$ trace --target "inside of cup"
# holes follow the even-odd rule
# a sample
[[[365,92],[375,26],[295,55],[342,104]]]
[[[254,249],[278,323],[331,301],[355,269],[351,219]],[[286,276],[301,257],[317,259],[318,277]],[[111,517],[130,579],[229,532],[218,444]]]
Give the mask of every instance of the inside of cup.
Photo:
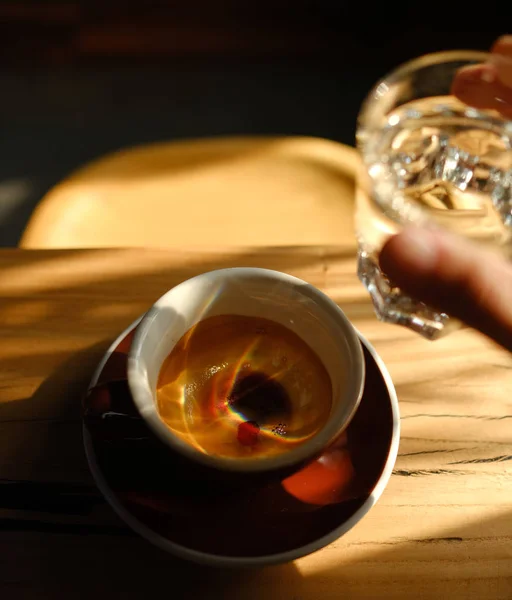
[[[163,296],[154,306],[143,321],[136,336],[134,364],[140,376],[138,386],[143,385],[145,394],[141,412],[151,425],[156,426],[160,434],[162,422],[158,414],[157,386],[162,364],[182,337],[201,321],[218,315],[240,315],[266,319],[282,325],[302,339],[316,354],[324,366],[330,380],[332,395],[330,416],[321,431],[298,448],[291,451],[309,455],[322,450],[348,423],[356,408],[361,394],[364,369],[360,344],[353,327],[337,305],[315,288],[300,280],[284,274],[262,269],[226,269],[204,274],[184,282]],[[184,448],[175,432],[168,430],[166,441]],[[141,393],[134,398],[141,410]]]

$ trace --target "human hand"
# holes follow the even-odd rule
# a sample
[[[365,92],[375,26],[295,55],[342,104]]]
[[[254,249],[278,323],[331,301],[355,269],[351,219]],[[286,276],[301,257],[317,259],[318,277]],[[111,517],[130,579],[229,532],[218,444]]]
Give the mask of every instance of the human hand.
[[[452,93],[464,103],[477,108],[495,109],[508,118],[512,118],[512,35],[507,35],[498,39],[491,50],[491,59],[488,63],[462,68],[455,78],[452,87]]]
[[[512,352],[512,265],[503,258],[467,240],[439,230],[410,227],[390,239],[381,251],[380,266],[393,283],[415,298],[462,321],[489,336],[508,350]]]
[[[382,249],[380,257],[381,268],[394,283],[410,295],[443,312],[450,314],[487,335],[512,352],[512,264],[505,259],[469,241],[440,230],[413,228],[406,229],[389,240]],[[479,108],[495,109],[508,118],[512,118],[512,36],[504,36],[495,43],[492,50],[492,59],[488,64],[468,67],[461,70],[453,82],[452,93],[466,104]]]

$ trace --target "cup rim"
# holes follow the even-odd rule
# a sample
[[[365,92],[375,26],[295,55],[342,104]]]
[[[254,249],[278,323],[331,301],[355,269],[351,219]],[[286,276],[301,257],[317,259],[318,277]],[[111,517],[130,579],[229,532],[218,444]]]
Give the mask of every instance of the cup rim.
[[[140,415],[152,431],[163,443],[186,458],[204,466],[220,471],[239,473],[260,473],[276,471],[300,465],[313,458],[323,450],[348,426],[360,403],[364,389],[365,373],[365,362],[360,339],[354,327],[338,305],[319,289],[296,277],[274,270],[249,267],[234,267],[206,272],[186,280],[171,289],[158,299],[142,318],[136,330],[128,356],[127,375],[128,383],[134,403]],[[154,406],[153,395],[147,381],[147,374],[141,365],[140,359],[147,334],[158,312],[164,308],[175,293],[182,290],[182,286],[191,286],[203,279],[212,275],[219,278],[255,275],[267,277],[289,285],[305,287],[309,291],[309,296],[335,320],[349,347],[349,352],[353,359],[353,368],[346,396],[350,399],[351,405],[347,416],[343,419],[346,409],[346,403],[341,403],[335,408],[329,419],[322,429],[301,445],[277,456],[249,459],[215,456],[204,453],[184,441],[163,422]]]

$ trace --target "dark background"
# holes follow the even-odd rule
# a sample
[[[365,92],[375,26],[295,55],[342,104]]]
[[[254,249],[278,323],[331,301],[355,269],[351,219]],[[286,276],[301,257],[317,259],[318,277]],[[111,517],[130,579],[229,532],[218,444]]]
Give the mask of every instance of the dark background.
[[[380,77],[401,62],[427,52],[451,48],[487,49],[512,20],[501,12],[500,19],[472,19],[473,27],[490,22],[504,28],[486,32],[436,32],[436,26],[441,26],[443,6],[400,9],[394,5],[375,5],[328,0],[205,0],[125,2],[4,2],[0,1],[0,246],[15,245],[34,206],[47,190],[77,166],[117,148],[154,141],[237,134],[293,134],[321,136],[353,145],[356,115],[361,102],[370,87]]]

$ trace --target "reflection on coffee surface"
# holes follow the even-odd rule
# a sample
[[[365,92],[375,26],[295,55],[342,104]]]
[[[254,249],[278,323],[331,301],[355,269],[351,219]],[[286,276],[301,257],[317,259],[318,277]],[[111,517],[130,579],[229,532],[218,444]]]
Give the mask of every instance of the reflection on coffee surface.
[[[160,417],[175,434],[204,453],[211,455],[236,458],[257,458],[274,456],[290,450],[318,433],[326,423],[331,412],[332,398],[331,380],[325,367],[315,352],[296,334],[282,325],[266,319],[236,315],[220,315],[205,319],[189,330],[180,340],[162,365],[157,386],[157,398]]]

